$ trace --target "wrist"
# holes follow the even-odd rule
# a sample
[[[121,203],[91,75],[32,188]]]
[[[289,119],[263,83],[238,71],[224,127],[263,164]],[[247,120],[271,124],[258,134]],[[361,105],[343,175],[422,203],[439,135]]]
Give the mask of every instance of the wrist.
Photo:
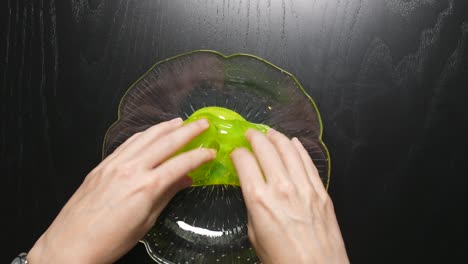
[[[68,260],[64,258],[64,252],[63,248],[59,248],[50,243],[47,239],[47,232],[38,239],[28,253],[27,258],[29,264],[36,264],[59,263],[71,263],[69,258]]]
[[[43,249],[42,240],[41,242],[42,236],[34,245],[29,251],[27,255],[28,264],[37,264],[46,263],[43,259],[42,254],[43,256]]]
[[[38,264],[61,263],[75,264],[90,263],[101,263],[93,256],[92,258],[90,252],[80,250],[76,247],[70,247],[64,244],[58,245],[50,240],[47,239],[47,233],[40,237],[31,249],[27,255],[28,264]],[[84,252],[87,254],[80,254]]]

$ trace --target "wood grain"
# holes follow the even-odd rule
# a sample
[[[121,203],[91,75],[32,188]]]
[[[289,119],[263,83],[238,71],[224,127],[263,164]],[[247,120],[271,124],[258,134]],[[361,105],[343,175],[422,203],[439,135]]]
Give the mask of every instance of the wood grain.
[[[0,256],[3,262],[10,261],[19,251],[27,251],[46,228],[89,171],[99,163],[104,132],[116,118],[117,104],[127,88],[155,62],[190,50],[212,49],[225,53],[246,52],[262,57],[294,74],[316,101],[323,117],[325,142],[330,149],[333,164],[330,189],[351,261],[357,263],[432,262],[461,262],[467,259],[466,218],[462,212],[466,210],[468,113],[466,106],[468,79],[468,3],[464,0],[343,0],[287,1],[221,0],[215,1],[107,0],[5,0],[0,5],[0,77],[1,81],[0,114],[0,172],[2,179],[2,211],[7,224],[3,226],[6,245]],[[140,244],[123,259],[121,263],[150,262]]]

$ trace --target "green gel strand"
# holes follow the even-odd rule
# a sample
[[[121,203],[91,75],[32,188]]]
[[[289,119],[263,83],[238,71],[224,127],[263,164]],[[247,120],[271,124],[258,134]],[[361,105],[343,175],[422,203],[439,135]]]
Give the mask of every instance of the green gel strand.
[[[211,148],[217,150],[217,155],[215,159],[205,164],[188,174],[192,178],[193,182],[192,186],[217,185],[240,185],[236,171],[230,158],[230,154],[235,148],[242,147],[252,150],[245,136],[246,131],[250,128],[266,133],[270,127],[260,124],[250,123],[237,113],[229,109],[218,107],[204,107],[193,113],[189,118],[184,121],[185,124],[204,118],[208,120],[210,124],[209,128],[182,148],[179,153],[198,148]]]

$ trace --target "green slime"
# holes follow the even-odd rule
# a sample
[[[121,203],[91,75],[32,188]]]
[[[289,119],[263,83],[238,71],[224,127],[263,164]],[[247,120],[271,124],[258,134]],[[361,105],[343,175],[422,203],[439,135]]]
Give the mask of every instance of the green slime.
[[[182,148],[179,153],[198,148],[211,148],[216,150],[217,154],[215,159],[201,166],[188,174],[192,178],[193,182],[192,186],[217,185],[240,185],[236,171],[230,158],[230,153],[235,149],[239,147],[244,147],[251,150],[250,145],[245,137],[245,132],[250,128],[266,133],[269,127],[265,125],[252,123],[247,121],[240,115],[232,110],[220,107],[204,107],[193,113],[189,118],[184,121],[185,124],[190,123],[203,118],[207,119],[210,124],[209,128]]]

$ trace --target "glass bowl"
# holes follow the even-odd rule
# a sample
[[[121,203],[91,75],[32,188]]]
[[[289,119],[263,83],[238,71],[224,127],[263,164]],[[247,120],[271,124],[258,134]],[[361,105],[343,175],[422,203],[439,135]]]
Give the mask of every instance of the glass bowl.
[[[217,106],[234,110],[250,122],[264,124],[276,129],[291,138],[296,137],[300,139],[314,161],[324,185],[328,187],[330,175],[330,159],[328,151],[322,140],[322,124],[319,112],[314,102],[293,75],[258,57],[247,54],[236,54],[225,56],[217,52],[200,50],[183,54],[157,63],[128,89],[120,102],[117,121],[107,130],[103,145],[103,159],[111,153],[130,136],[161,122],[180,116],[186,118],[200,108],[208,106]],[[141,240],[145,245],[150,256],[158,263],[260,263],[248,239],[247,230],[247,213],[240,187],[231,185],[209,185],[192,187],[183,190],[175,196],[161,214],[152,228]]]

